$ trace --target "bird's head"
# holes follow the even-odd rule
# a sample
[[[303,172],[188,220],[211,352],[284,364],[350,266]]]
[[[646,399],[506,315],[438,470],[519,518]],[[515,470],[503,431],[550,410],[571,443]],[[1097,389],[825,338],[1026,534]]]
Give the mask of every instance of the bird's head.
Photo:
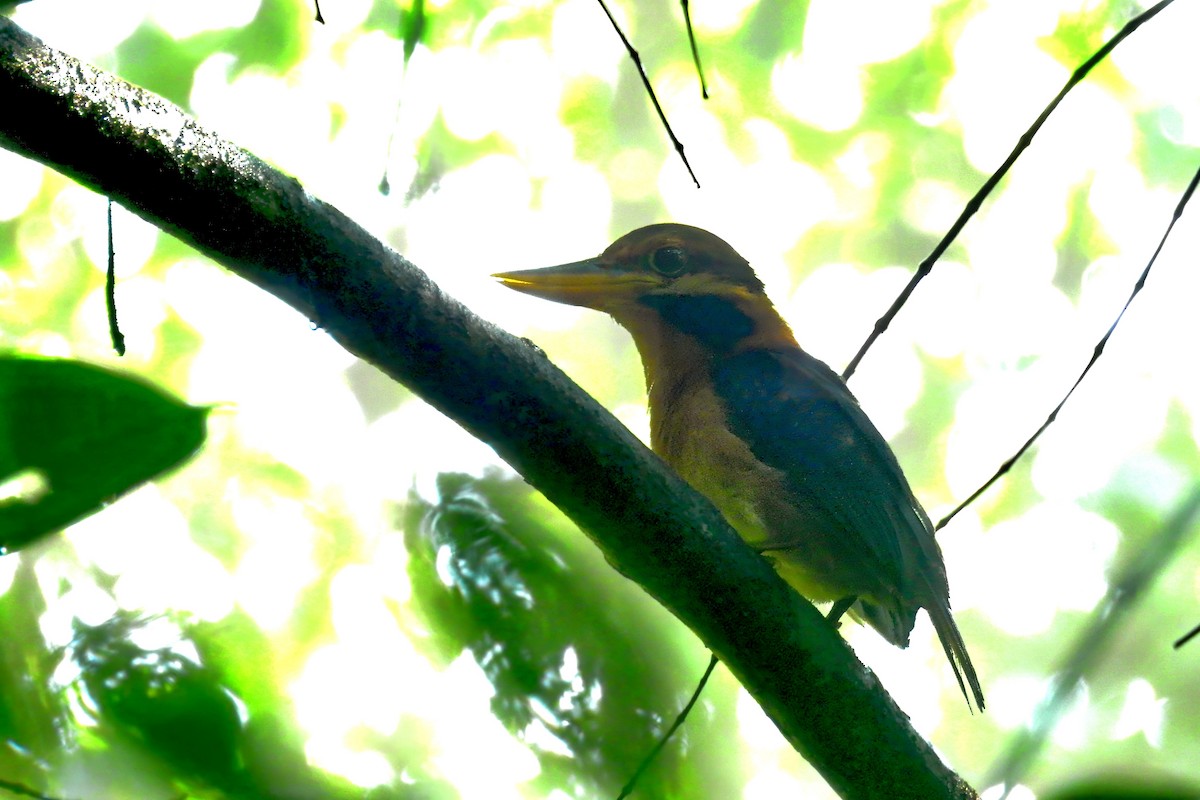
[[[706,230],[670,223],[646,226],[622,236],[597,257],[549,268],[508,272],[495,275],[506,287],[556,302],[588,307],[608,313],[632,333],[645,358],[650,343],[668,340],[675,334],[682,334],[708,350],[723,352],[741,349],[751,340],[782,338],[794,345],[790,331],[779,317],[748,262],[725,241]]]

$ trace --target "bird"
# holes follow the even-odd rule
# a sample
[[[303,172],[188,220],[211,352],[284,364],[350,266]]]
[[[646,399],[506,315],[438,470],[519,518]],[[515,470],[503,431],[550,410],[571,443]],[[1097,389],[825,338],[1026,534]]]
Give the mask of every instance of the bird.
[[[946,567],[929,517],[915,496],[894,453],[839,375],[801,348],[748,262],[726,241],[702,228],[661,222],[622,235],[597,257],[553,267],[496,273],[500,284],[528,295],[605,312],[631,334],[643,364],[648,397],[651,449],[715,506],[746,542],[765,556],[792,587],[812,602],[834,602],[829,616],[835,623],[843,611],[875,628],[890,644],[907,648],[919,609],[926,608],[968,707],[984,708],[983,690],[951,611]]]

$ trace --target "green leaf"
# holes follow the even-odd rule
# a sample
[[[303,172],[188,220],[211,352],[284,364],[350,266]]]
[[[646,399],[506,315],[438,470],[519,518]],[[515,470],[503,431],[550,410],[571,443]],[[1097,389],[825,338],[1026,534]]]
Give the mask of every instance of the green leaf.
[[[94,512],[121,495],[171,469],[195,453],[205,440],[208,408],[193,407],[134,377],[76,361],[0,356],[0,554],[17,550]]]

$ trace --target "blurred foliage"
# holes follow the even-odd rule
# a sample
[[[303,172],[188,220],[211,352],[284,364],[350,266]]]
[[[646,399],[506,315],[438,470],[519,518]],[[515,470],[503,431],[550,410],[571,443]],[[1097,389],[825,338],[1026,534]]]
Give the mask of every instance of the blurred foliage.
[[[168,471],[195,454],[205,440],[208,409],[188,406],[138,378],[80,362],[0,356],[0,483],[25,477],[32,483],[29,491],[8,499],[0,497],[0,554],[15,551],[96,511],[137,486]]]
[[[1186,534],[1196,527],[1197,512],[1200,508],[1200,485],[1193,488],[1167,522],[1135,552],[1126,554],[1126,562],[1110,578],[1108,592],[1099,605],[1088,626],[1073,646],[1054,678],[1043,702],[1037,710],[1028,730],[1013,738],[1006,753],[998,760],[993,777],[996,783],[1015,785],[1020,781],[1063,716],[1070,711],[1084,677],[1094,673],[1097,665],[1110,649],[1123,617],[1141,601],[1143,595],[1174,557]]]
[[[117,735],[130,737],[140,746],[162,759],[173,773],[236,793],[243,788],[239,748],[241,723],[234,699],[211,671],[174,649],[178,642],[154,649],[139,645],[130,637],[145,628],[148,622],[125,612],[93,628],[75,620],[76,635],[70,646],[70,655],[81,674],[81,687],[86,693],[83,705],[100,722],[110,724]],[[103,728],[96,732],[104,739]]]
[[[1154,774],[1137,774],[1131,771],[1127,774],[1111,774],[1077,780],[1054,789],[1044,795],[1045,800],[1194,800],[1200,796],[1200,783]]]
[[[0,686],[0,739],[6,746],[0,748],[0,777],[27,785],[39,785],[52,763],[62,757],[63,749],[69,737],[66,704],[50,679],[54,669],[54,657],[44,647],[28,646],[42,641],[37,621],[46,609],[46,603],[38,589],[31,565],[26,563],[19,566],[8,591],[0,595]]]
[[[520,481],[484,469],[402,389],[320,347],[325,335],[278,315],[277,307],[167,235],[117,244],[118,303],[131,351],[121,366],[178,395],[227,404],[212,420],[206,449],[183,469],[67,532],[0,559],[0,778],[60,796],[147,797],[174,793],[389,798],[603,796],[622,784],[698,679],[707,653],[664,612],[608,567],[585,538]],[[1129,3],[1022,7],[1038,19],[1024,28],[993,5],[956,0],[931,7],[926,31],[905,46],[854,71],[863,109],[843,126],[819,125],[781,102],[780,75],[823,42],[830,4],[758,2],[715,23],[691,4],[713,99],[702,105],[677,3],[613,3],[706,190],[692,195],[619,42],[594,3],[502,4],[465,0],[325,4],[323,28],[306,0],[263,0],[249,20],[168,33],[168,3],[116,34],[72,15],[64,24],[104,42],[85,57],[188,108],[205,88],[202,124],[252,122],[256,153],[295,172],[315,193],[360,215],[454,293],[474,293],[502,256],[525,268],[592,254],[601,238],[670,216],[738,233],[738,242],[780,249],[755,261],[779,292],[837,272],[856,276],[810,308],[781,295],[805,346],[823,347],[836,335],[860,341],[890,299],[873,279],[916,265],[942,233],[920,202],[957,208],[985,177],[967,138],[981,123],[955,119],[954,91],[1003,108],[1012,93],[1031,96],[1032,114],[1058,89],[1058,74],[1027,90],[1014,40],[987,55],[1000,82],[955,87],[983,14],[990,31],[1035,47],[1064,76],[1131,15]],[[968,719],[953,686],[943,703],[884,674],[896,662],[934,674],[914,650],[881,656],[869,638],[853,639],[952,765],[978,782],[1097,611],[1053,590],[1105,560],[1111,576],[1148,544],[1200,463],[1187,361],[1154,349],[1195,339],[1188,318],[1157,314],[1161,340],[1140,334],[1140,363],[1121,377],[1131,399],[1178,379],[1159,430],[1124,454],[1129,463],[1081,497],[1045,491],[1034,460],[1024,460],[974,508],[977,549],[950,566],[952,586],[991,581],[959,619],[989,693],[989,713]],[[1105,255],[1124,255],[1121,226],[1094,208],[1100,163],[1072,178],[1045,281],[1039,251],[981,269],[957,296],[927,282],[941,304],[903,315],[882,345],[912,339],[913,318],[942,323],[958,349],[911,346],[920,383],[893,444],[930,509],[955,500],[948,461],[974,390],[1029,373],[1057,356],[1044,321],[1081,328],[1080,365],[1094,319],[1077,313]],[[1074,734],[1052,739],[1025,782],[1047,798],[1076,776],[1114,769],[1107,793],[1156,786],[1151,776],[1192,774],[1200,744],[1194,689],[1200,646],[1168,647],[1195,622],[1200,541],[1186,541],[1115,636],[1110,656],[1087,677]],[[111,363],[102,309],[103,274],[88,243],[103,220],[103,201],[59,176],[39,170],[15,217],[0,219],[0,336],[6,349]],[[642,783],[643,797],[829,796],[826,788],[735,696],[733,681],[719,671],[692,719]],[[633,420],[645,401],[640,368],[629,339],[600,317],[528,319],[498,308],[605,404]],[[1197,151],[1179,136],[1185,112],[1141,98],[1130,75],[1107,63],[1089,80],[1131,120],[1130,158],[1149,188],[1178,193]],[[477,777],[499,774],[486,702],[451,704],[467,662],[492,686],[490,711],[537,759],[536,776],[480,791]],[[1093,512],[1121,533],[1112,555],[1066,526],[996,544],[1000,528],[1044,504]],[[302,685],[314,663],[349,648],[324,689],[363,720],[301,718]],[[1103,443],[1156,410],[1119,404],[1090,435]],[[179,631],[171,645],[143,643],[144,616],[166,612]],[[904,347],[881,351],[887,395],[904,393]],[[834,49],[890,31],[881,5]],[[1046,221],[1035,217],[992,237],[991,245],[1038,239]],[[1047,606],[1046,624],[993,619],[1018,601]],[[1103,115],[1080,141],[1048,140],[1067,162],[1105,133]],[[439,472],[437,491],[410,495],[395,535],[392,503]],[[587,68],[571,63],[573,26],[587,25]],[[462,105],[498,114],[492,125],[464,131]],[[562,128],[540,138],[511,123],[533,114]],[[969,266],[980,219],[947,256]],[[1005,190],[1032,182],[1018,167],[984,214],[1005,210]],[[15,166],[1,162],[0,198],[24,185]],[[381,199],[375,189],[384,162],[404,189]],[[979,312],[971,293],[1006,297],[1005,313]],[[357,621],[383,656],[350,648]],[[582,199],[562,189],[597,177],[601,188]],[[159,510],[150,523],[126,523],[136,504]],[[363,127],[399,128],[391,150]],[[320,770],[333,762],[369,791]],[[447,62],[480,70],[456,83]],[[71,652],[79,675],[64,677],[61,655]],[[208,581],[201,592],[182,591],[196,573]],[[380,709],[361,706],[364,683]],[[821,357],[848,358],[840,342]],[[826,207],[810,197],[817,175]],[[840,77],[820,71],[804,87]],[[588,241],[551,244],[554,234]]]
[[[541,792],[566,785],[575,796],[613,796],[671,721],[664,699],[687,688],[674,667],[646,644],[665,637],[660,620],[637,612],[643,598],[613,589],[611,578],[563,538],[571,526],[519,479],[492,473],[480,478],[457,474],[440,474],[436,504],[412,495],[404,523],[414,601],[433,634],[428,643],[432,654],[447,663],[467,648],[495,688],[491,709],[513,733],[522,736],[537,752],[542,765]],[[704,776],[702,755],[669,750],[641,785],[648,796],[685,797],[716,776]]]
[[[92,752],[126,748],[151,759],[141,780],[161,767],[160,779],[203,796],[216,789],[222,796],[244,798],[361,798],[364,792],[340,778],[309,768],[303,752],[303,740],[291,722],[287,701],[276,688],[263,692],[270,669],[259,674],[237,669],[236,664],[260,666],[268,654],[262,634],[244,620],[233,619],[203,634],[209,654],[220,653],[218,668],[196,654],[189,624],[123,612],[94,627],[75,620],[76,635],[65,651],[80,675],[71,689],[91,723],[79,732],[79,747]],[[411,788],[394,790],[381,786],[370,795],[375,800],[415,796]],[[253,692],[252,704],[244,702],[243,686]]]
[[[311,21],[311,7],[288,0],[262,0],[254,20],[244,28],[228,28],[200,33],[183,40],[173,39],[159,27],[152,24],[142,25],[117,48],[122,77],[187,108],[194,74],[203,61],[217,52],[233,56],[232,74],[260,67],[282,75],[302,58],[307,31]]]

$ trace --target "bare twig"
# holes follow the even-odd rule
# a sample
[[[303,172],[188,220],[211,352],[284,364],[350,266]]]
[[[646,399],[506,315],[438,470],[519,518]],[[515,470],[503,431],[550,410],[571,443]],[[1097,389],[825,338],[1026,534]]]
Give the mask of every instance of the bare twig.
[[[854,373],[863,357],[876,340],[889,326],[917,286],[929,273],[936,262],[954,240],[1031,142],[1033,138],[1070,90],[1084,79],[1097,64],[1102,60],[1121,42],[1143,24],[1169,5],[1174,0],[1162,0],[1157,4],[1130,21],[1075,71],[1058,94],[1046,107],[1030,127],[1020,138],[1008,157],[968,202],[961,214],[932,252],[921,262],[913,276],[883,316],[876,322],[873,330],[843,372],[842,377],[846,380]]]
[[[108,238],[107,242],[108,254],[105,294],[111,343],[118,356],[123,356],[126,351],[125,338],[119,327],[115,297],[115,256],[113,226],[112,201],[110,197],[107,202],[107,228]]]
[[[988,480],[937,523],[934,530],[940,530],[963,509],[978,498],[1012,467],[1054,421],[1065,404],[1103,353],[1108,341],[1136,296],[1140,293],[1156,260],[1200,181],[1200,169],[1198,169],[1181,197],[1161,238],[1124,305],[1109,328],[1096,344],[1091,357],[1071,387],[1050,413],[1042,424],[1011,457],[1006,460]]]
[[[642,760],[627,783],[621,790],[616,800],[623,800],[631,794],[641,776],[665,746],[673,734],[685,721],[704,689],[719,660],[713,653],[706,669],[691,696],[672,724],[663,735],[655,746]]]
[[[1176,640],[1173,646],[1177,649],[1181,647],[1200,633],[1200,624],[1193,628],[1193,629],[1183,636]]]
[[[689,0],[681,0],[682,13],[684,18],[690,47],[698,78],[700,82],[701,90],[703,99],[707,100],[709,96],[692,24],[690,17]]]
[[[684,152],[684,147],[671,128],[668,122],[644,69],[639,55],[621,29],[607,6],[603,0],[597,0],[626,49],[637,69],[647,93],[669,138],[698,189],[700,184]]]

